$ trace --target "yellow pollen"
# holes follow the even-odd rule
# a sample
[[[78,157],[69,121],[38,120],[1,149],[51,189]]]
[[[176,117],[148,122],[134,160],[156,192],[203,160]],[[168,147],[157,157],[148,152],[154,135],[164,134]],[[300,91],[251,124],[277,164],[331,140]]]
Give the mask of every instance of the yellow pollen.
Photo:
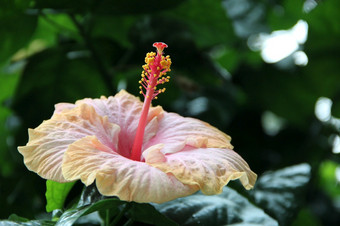
[[[163,59],[160,63],[162,67],[166,67],[167,66],[167,62],[164,60]]]
[[[151,65],[154,61],[154,58],[146,58],[145,63],[146,61],[146,63]]]
[[[163,52],[157,49],[158,53],[152,52],[147,53],[145,59],[145,63],[142,67],[143,69],[139,83],[142,86],[139,86],[140,94],[143,94],[145,98],[158,99],[157,95],[165,92],[166,88],[157,89],[158,84],[164,84],[165,82],[169,82],[170,76],[166,76],[166,72],[170,71],[171,60],[169,55],[163,57]]]

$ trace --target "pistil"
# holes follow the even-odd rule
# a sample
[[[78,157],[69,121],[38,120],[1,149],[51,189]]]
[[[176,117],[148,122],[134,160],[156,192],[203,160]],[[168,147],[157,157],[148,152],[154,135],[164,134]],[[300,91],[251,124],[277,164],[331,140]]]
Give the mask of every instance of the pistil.
[[[138,88],[140,88],[140,92],[144,97],[144,102],[139,122],[137,129],[133,146],[130,159],[137,161],[141,161],[141,155],[145,129],[147,122],[148,113],[153,99],[157,99],[157,95],[164,92],[165,88],[156,90],[158,84],[163,84],[169,81],[169,76],[165,77],[165,74],[170,71],[171,60],[169,56],[164,57],[163,52],[164,48],[168,48],[166,44],[161,42],[157,42],[152,45],[157,48],[157,54],[153,52],[147,53],[145,60],[145,65],[143,66],[142,79],[138,82],[142,85]]]

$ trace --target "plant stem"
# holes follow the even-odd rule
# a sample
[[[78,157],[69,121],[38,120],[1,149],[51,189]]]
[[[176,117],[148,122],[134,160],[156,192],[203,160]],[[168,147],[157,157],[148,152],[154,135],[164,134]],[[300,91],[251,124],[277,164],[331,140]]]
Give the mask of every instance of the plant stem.
[[[105,226],[109,226],[109,222],[110,224],[109,219],[110,221],[109,212],[110,212],[108,208],[106,211],[105,225]]]
[[[81,23],[76,19],[75,15],[71,14],[69,14],[70,17],[73,22],[77,28],[86,45],[88,49],[91,53],[91,56],[97,67],[99,72],[107,87],[108,91],[112,94],[116,93],[116,89],[113,86],[113,81],[111,76],[107,70],[106,69],[100,58],[98,53],[93,45],[90,35],[87,33]]]

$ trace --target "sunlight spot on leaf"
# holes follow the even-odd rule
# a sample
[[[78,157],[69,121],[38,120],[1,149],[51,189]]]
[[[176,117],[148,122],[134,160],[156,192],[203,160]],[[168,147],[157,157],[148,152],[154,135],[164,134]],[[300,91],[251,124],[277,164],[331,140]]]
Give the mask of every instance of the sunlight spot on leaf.
[[[284,127],[285,122],[284,120],[273,113],[269,111],[265,111],[262,115],[262,126],[266,134],[271,135],[269,136],[274,136],[278,134],[280,130]]]
[[[315,114],[318,119],[323,122],[326,122],[330,120],[331,116],[331,112],[332,100],[328,98],[324,97],[320,97],[317,101],[315,107]]]
[[[299,66],[306,66],[308,63],[308,58],[306,54],[304,54],[306,53],[302,51],[298,51],[293,54],[294,63]]]
[[[338,135],[336,135],[333,140],[333,148],[332,152],[335,154],[339,154],[340,152],[340,136]],[[340,181],[340,173],[339,171],[339,176],[338,181]]]
[[[188,110],[191,115],[198,115],[204,112],[208,109],[208,99],[205,97],[199,97],[193,100],[188,103]]]
[[[311,11],[316,7],[318,3],[314,0],[306,0],[303,5],[303,10],[305,13],[309,13]]]
[[[254,51],[261,51],[261,55],[264,61],[268,63],[276,63],[282,60],[295,53],[299,54],[294,58],[298,57],[299,61],[295,60],[295,64],[301,66],[305,66],[308,62],[308,58],[306,54],[302,51],[298,51],[301,45],[305,43],[307,39],[308,30],[308,26],[307,22],[303,20],[299,20],[295,26],[288,30],[280,30],[274,31],[270,34],[261,33],[256,35],[252,35],[248,40],[248,46]],[[304,60],[302,62],[302,55]]]

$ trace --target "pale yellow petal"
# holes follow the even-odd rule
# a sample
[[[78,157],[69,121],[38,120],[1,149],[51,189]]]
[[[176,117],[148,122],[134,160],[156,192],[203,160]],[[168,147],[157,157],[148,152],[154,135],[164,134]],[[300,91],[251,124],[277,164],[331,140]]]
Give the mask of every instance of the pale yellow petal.
[[[85,136],[92,135],[97,136],[100,141],[116,151],[118,140],[119,126],[109,122],[107,118],[97,115],[93,107],[83,104],[78,107],[68,110],[62,111],[62,113],[56,114],[49,120],[44,121],[42,124],[35,129],[29,129],[29,142],[24,146],[18,147],[19,152],[24,156],[24,162],[28,169],[35,172],[44,178],[61,182],[66,182],[65,178],[62,175],[61,166],[64,153],[69,145]]]
[[[147,154],[144,156],[147,163],[167,173],[171,173],[180,181],[185,184],[197,186],[202,190],[202,192],[209,195],[221,193],[224,186],[231,180],[240,179],[241,182],[246,189],[250,189],[254,186],[257,176],[256,174],[251,171],[247,163],[237,153],[230,149],[204,148],[196,149],[187,147],[186,150],[170,154],[164,155],[159,147],[153,148],[151,147]]]
[[[226,134],[220,131],[216,128],[205,122],[195,119],[181,116],[177,114],[164,112],[163,117],[159,120],[158,125],[158,130],[156,135],[145,144],[144,149],[148,148],[159,143],[163,143],[165,147],[161,150],[165,154],[169,153],[173,153],[181,150],[187,145],[198,148],[225,148],[232,149],[233,147],[230,143],[231,138]]]
[[[59,104],[55,104],[55,109],[53,115],[56,114],[60,113],[65,110],[69,110],[75,108],[76,106],[75,104],[65,103],[57,103]]]
[[[102,144],[97,138],[93,137],[86,137],[70,145],[65,154],[62,168],[64,177],[69,180],[74,180],[81,179],[85,185],[91,185],[95,180],[98,189],[100,193],[106,196],[117,196],[122,200],[140,202],[147,202],[162,203],[180,197],[190,195],[198,190],[198,186],[192,185],[184,185],[171,174],[167,174],[158,169],[151,166],[143,162],[133,161],[117,154],[114,152],[110,152],[108,147]]]

